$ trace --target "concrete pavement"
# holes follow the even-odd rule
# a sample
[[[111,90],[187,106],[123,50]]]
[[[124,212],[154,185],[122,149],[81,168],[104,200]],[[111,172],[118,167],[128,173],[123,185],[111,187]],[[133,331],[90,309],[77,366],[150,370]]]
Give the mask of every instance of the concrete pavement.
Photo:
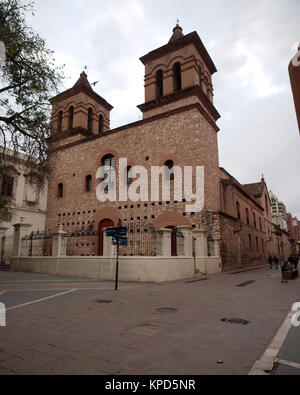
[[[196,280],[157,284],[120,284],[120,291],[114,292],[114,283],[20,273],[2,272],[0,278],[0,301],[7,306],[7,327],[0,327],[0,374],[112,374],[117,375],[200,374],[248,374],[255,361],[259,360],[274,338],[292,306],[299,298],[299,278],[284,285],[280,281],[280,273],[264,268],[231,274],[227,273],[209,277],[201,277]],[[290,356],[283,354],[282,359]]]

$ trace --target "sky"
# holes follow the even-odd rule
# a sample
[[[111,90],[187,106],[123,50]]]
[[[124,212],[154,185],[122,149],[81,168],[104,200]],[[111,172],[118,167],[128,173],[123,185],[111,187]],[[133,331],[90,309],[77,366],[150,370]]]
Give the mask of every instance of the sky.
[[[136,106],[144,102],[144,67],[139,58],[151,51],[166,44],[178,19],[184,34],[197,31],[219,71],[213,76],[214,92],[214,104],[221,116],[218,124],[220,131],[218,136],[220,164],[242,184],[259,182],[263,174],[269,188],[287,207],[287,211],[300,218],[300,139],[288,72],[289,62],[296,53],[300,40],[300,0],[84,0],[35,0],[35,16],[28,16],[28,22],[46,41],[47,47],[54,51],[57,65],[65,64],[65,78],[61,90],[72,87],[85,67],[90,82],[99,81],[94,90],[114,106],[111,116],[111,129],[142,119],[142,115]]]

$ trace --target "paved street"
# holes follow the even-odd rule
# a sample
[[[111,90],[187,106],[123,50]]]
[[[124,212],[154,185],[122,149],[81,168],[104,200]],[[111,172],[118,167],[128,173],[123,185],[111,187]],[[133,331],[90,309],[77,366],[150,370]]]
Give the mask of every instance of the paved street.
[[[190,280],[159,284],[144,284],[122,283],[118,292],[114,292],[114,283],[23,273],[0,272],[0,300],[7,308],[7,327],[0,327],[0,374],[110,374],[119,375],[144,374],[148,375],[163,374],[248,374],[255,361],[259,360],[272,341],[294,303],[299,301],[299,279],[283,284],[278,271],[262,268],[245,272],[227,273],[209,277],[201,277],[196,281]],[[288,354],[288,340],[282,348],[281,359],[300,363],[300,353]],[[299,336],[300,328],[292,328],[289,336]],[[281,374],[287,366],[280,366],[276,374]]]

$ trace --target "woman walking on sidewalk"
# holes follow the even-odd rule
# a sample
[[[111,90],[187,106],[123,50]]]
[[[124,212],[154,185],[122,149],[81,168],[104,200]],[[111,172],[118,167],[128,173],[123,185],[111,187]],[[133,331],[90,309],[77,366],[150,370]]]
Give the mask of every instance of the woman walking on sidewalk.
[[[274,262],[276,270],[278,270],[279,266],[279,260],[275,254],[274,261]]]
[[[270,256],[269,255],[268,262],[270,266],[271,271],[273,268],[273,258]]]
[[[287,261],[286,263],[283,259],[281,262],[281,270],[282,278],[281,282],[284,283],[288,283],[288,282],[285,278],[285,273],[287,269]]]

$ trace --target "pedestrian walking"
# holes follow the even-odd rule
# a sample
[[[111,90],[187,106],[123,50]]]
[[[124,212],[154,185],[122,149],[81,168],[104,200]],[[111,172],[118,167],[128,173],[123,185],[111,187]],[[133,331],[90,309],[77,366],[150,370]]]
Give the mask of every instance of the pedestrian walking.
[[[281,272],[282,278],[281,282],[284,283],[288,283],[288,282],[285,277],[285,273],[287,269],[287,262],[286,262],[283,260],[281,260]]]
[[[279,266],[279,260],[275,254],[274,261],[274,262],[276,270],[278,270]]]
[[[268,262],[270,266],[271,271],[273,268],[273,258],[270,256],[269,255]]]

